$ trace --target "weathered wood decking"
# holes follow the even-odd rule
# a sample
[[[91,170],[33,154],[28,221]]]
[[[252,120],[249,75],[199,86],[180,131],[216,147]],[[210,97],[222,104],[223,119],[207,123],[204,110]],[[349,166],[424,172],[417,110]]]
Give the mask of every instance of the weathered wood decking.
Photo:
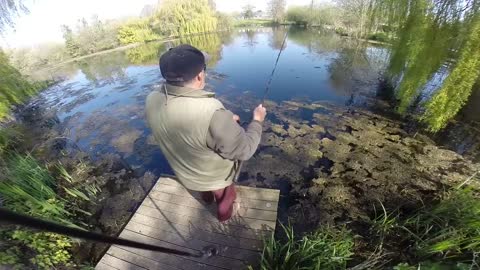
[[[254,266],[259,263],[263,237],[269,237],[274,230],[276,223],[279,194],[278,190],[265,189],[237,186],[237,195],[240,199],[242,210],[226,224],[219,223],[216,217],[215,203],[207,206],[200,197],[200,193],[188,191],[176,181],[170,178],[160,178],[156,184],[121,233],[119,237],[156,245],[188,251],[199,251],[207,245],[215,245],[219,251],[219,255],[205,259],[190,258],[113,245],[109,249],[97,265],[95,269],[164,269],[168,270],[177,269],[191,270],[196,269],[247,269],[248,264]]]

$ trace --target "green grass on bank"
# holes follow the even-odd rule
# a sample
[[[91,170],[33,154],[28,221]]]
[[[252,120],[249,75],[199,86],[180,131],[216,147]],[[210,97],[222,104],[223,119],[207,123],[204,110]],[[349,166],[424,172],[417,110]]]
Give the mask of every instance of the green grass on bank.
[[[22,103],[42,89],[47,86],[47,82],[31,82],[24,77],[19,71],[10,64],[9,59],[5,53],[0,48],[0,120],[8,115],[12,107]]]
[[[319,228],[317,231],[306,235],[299,239],[295,238],[292,226],[285,227],[282,225],[286,237],[286,241],[281,241],[275,240],[273,236],[266,240],[264,249],[262,254],[261,267],[262,270],[282,270],[305,269],[319,269],[326,270],[345,269],[353,253],[354,242],[352,233],[348,230],[344,228],[338,229],[330,227]]]
[[[346,228],[320,227],[315,232],[307,234],[301,237],[295,236],[292,227],[283,227],[286,236],[284,240],[266,239],[262,257],[261,270],[334,269],[362,269],[376,269],[413,270],[455,270],[478,269],[480,262],[480,202],[478,193],[470,189],[456,189],[444,193],[439,201],[432,205],[423,207],[411,213],[401,213],[397,210],[389,212],[383,209],[383,213],[372,220],[369,237],[356,236]],[[364,253],[365,243],[358,248],[355,239],[362,239],[369,245],[374,247],[371,255],[362,263],[354,265],[347,265],[355,257],[359,258],[360,252]],[[407,256],[408,262],[397,263],[399,259]],[[401,258],[398,250],[403,250]]]
[[[60,164],[43,165],[29,154],[18,154],[7,144],[2,144],[3,146],[0,156],[0,198],[2,207],[31,216],[64,224],[68,226],[80,228],[87,226],[78,220],[81,216],[86,217],[91,214],[82,209],[80,206],[93,199],[99,190],[95,185],[89,184],[83,179],[76,179]],[[50,269],[70,269],[79,266],[73,261],[72,249],[75,244],[74,240],[54,233],[40,232],[13,225],[5,225],[0,228],[0,242],[2,246],[0,253],[0,268],[4,266],[8,269]],[[9,140],[8,136],[15,133],[7,132],[3,127],[0,131],[0,142]],[[77,170],[83,169],[83,165],[79,164]]]

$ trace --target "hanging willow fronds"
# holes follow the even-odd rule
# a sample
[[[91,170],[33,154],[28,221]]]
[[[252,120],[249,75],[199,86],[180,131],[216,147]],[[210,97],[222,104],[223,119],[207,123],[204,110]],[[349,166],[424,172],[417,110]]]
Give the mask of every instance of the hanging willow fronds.
[[[427,104],[425,113],[422,119],[428,124],[431,131],[437,131],[443,128],[447,125],[449,119],[453,118],[466,103],[476,82],[480,79],[480,16],[477,16],[473,23],[467,40],[465,44],[462,48],[460,57],[450,74],[446,79],[441,88]]]
[[[0,3],[0,33],[4,31],[6,27],[11,26],[13,26],[13,18],[17,15],[21,13],[27,13],[28,9],[23,5],[24,0],[1,0]]]
[[[161,8],[155,16],[153,24],[157,26],[161,33],[167,36],[181,36],[199,33],[214,32],[217,27],[217,19],[214,12],[208,4],[208,0],[180,0],[176,1],[172,0],[168,0],[163,3]]]
[[[478,50],[479,39],[478,41],[479,30],[477,26],[480,7],[480,0],[407,0],[403,1],[391,0],[371,0],[370,7],[372,22],[387,24],[396,31],[397,38],[393,45],[388,72],[391,81],[395,84],[397,97],[400,101],[397,109],[400,113],[404,114],[435,74],[442,72],[447,76],[443,84],[426,105],[426,111],[422,119],[429,127],[430,131],[437,131],[445,127],[449,120],[453,118],[467,101],[479,75],[480,54]]]

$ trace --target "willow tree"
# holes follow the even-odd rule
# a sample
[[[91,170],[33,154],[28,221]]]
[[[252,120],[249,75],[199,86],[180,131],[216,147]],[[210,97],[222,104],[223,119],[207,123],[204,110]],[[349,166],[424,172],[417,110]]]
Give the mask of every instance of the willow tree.
[[[403,1],[389,0],[371,0],[370,5],[372,18],[376,24],[383,23],[389,24],[391,28],[397,29],[397,38],[393,46],[388,73],[390,78],[397,90],[396,94],[400,102],[398,108],[399,113],[405,113],[412,104],[418,99],[420,94],[433,87],[428,83],[434,81],[441,82],[439,87],[435,88],[432,95],[425,104],[425,111],[421,118],[428,126],[431,131],[438,131],[446,126],[449,120],[455,116],[467,101],[480,75],[480,16],[479,12],[480,0],[407,0]]]
[[[158,11],[153,20],[154,26],[159,29],[162,34],[168,36],[182,36],[191,34],[212,32],[217,30],[217,19],[215,15],[215,12],[211,7],[208,0],[166,0],[162,5],[160,10]]]
[[[6,27],[13,26],[14,24],[13,20],[18,14],[23,13],[27,13],[28,9],[24,6],[23,2],[25,1],[21,0],[1,0],[0,3],[0,33],[4,31]]]

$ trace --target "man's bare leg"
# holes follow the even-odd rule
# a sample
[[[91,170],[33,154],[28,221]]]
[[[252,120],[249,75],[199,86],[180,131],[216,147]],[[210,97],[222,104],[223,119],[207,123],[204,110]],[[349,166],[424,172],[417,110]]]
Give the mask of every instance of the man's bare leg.
[[[213,191],[214,196],[217,203],[217,215],[220,222],[226,221],[226,220],[230,219],[233,213],[233,204],[236,198],[235,184],[233,184],[221,190],[219,190]]]

